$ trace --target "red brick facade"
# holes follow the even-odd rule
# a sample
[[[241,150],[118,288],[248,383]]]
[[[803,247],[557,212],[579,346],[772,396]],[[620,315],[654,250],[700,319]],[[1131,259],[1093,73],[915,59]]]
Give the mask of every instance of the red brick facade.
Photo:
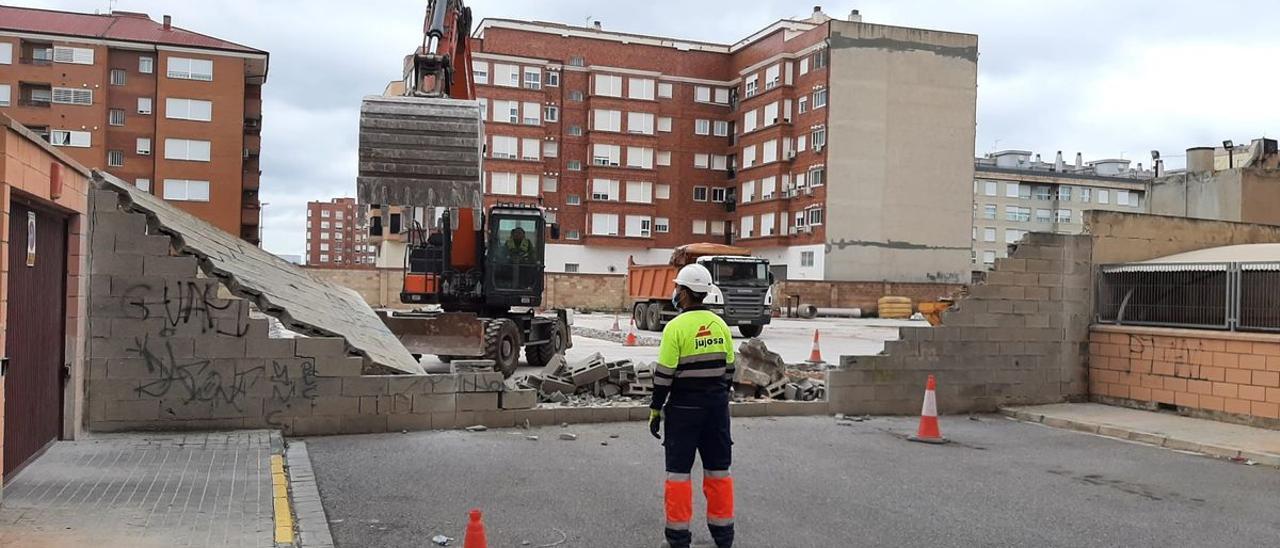
[[[307,203],[307,224],[305,265],[312,267],[345,268],[362,267],[372,268],[374,255],[369,249],[368,232],[359,225],[357,215],[356,200],[352,198],[335,198],[328,202],[312,201]]]
[[[8,86],[9,103],[0,102],[0,111],[48,138],[77,161],[143,187],[228,232],[255,244],[260,242],[260,209],[261,87],[266,78],[267,53],[153,21],[144,14],[121,12],[99,15],[0,7],[0,29],[7,31],[0,39],[0,88]],[[63,96],[73,90],[83,95],[83,102],[68,103]],[[58,142],[64,132],[75,132],[77,143]],[[64,58],[70,51],[82,52],[81,59]],[[210,74],[205,74],[203,63],[208,61]],[[192,71],[191,60],[202,64]]]
[[[477,92],[487,105],[485,183],[489,202],[541,200],[556,211],[564,243],[637,248],[666,248],[697,241],[725,241],[747,246],[768,247],[822,243],[825,188],[811,185],[810,170],[822,168],[826,154],[811,147],[813,130],[826,127],[826,108],[814,108],[815,93],[827,86],[825,43],[830,24],[784,20],[733,46],[605,32],[596,29],[502,20],[485,20],[476,36],[476,70],[484,74]],[[812,230],[795,230],[797,214],[816,222]],[[744,116],[755,114],[757,126],[748,132]],[[516,102],[516,123],[511,123],[509,101]],[[768,145],[774,158],[762,158]],[[770,104],[770,119],[764,120],[765,107]],[[765,82],[776,71],[776,83]],[[798,151],[801,136],[807,145]]]

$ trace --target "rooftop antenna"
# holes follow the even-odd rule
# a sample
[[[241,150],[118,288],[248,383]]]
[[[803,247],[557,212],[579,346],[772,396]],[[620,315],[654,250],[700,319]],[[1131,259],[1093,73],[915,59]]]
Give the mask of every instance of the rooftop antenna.
[[[108,14],[112,13],[114,11],[114,7],[117,2],[117,0],[108,0]]]

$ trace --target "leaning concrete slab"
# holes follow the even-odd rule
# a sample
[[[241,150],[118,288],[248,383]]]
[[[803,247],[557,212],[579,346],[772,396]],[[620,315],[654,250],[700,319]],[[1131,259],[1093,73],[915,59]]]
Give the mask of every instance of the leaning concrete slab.
[[[398,373],[423,374],[424,370],[356,292],[316,278],[293,265],[237,238],[123,181],[103,172],[94,171],[95,185],[120,194],[122,208],[146,215],[149,233],[170,235],[174,251],[196,258],[205,275],[218,279],[234,295],[254,303],[261,311],[277,319],[290,330],[313,337],[342,337],[353,351],[367,358],[377,373]]]

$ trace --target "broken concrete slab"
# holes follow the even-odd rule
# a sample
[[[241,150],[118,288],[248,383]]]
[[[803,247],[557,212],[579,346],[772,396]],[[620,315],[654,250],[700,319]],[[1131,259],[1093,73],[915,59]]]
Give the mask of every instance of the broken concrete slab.
[[[609,373],[607,367],[604,363],[598,363],[593,365],[577,368],[570,373],[570,377],[571,381],[575,387],[582,387],[608,378]]]
[[[543,377],[540,389],[545,393],[551,394],[552,393],[573,394],[577,387],[569,380],[554,376]]]
[[[559,375],[566,366],[566,361],[563,354],[555,354],[544,366],[540,374],[544,377]]]
[[[537,391],[529,389],[521,389],[517,390],[509,390],[500,394],[500,403],[499,405],[501,409],[531,409],[537,405]]]
[[[204,274],[219,281],[235,296],[249,301],[265,314],[276,318],[289,330],[312,337],[342,337],[349,351],[368,358],[370,365],[366,373],[396,373],[425,374],[424,370],[377,316],[360,295],[353,290],[320,280],[294,265],[240,239],[122,180],[100,171],[94,171],[94,185],[119,194],[119,204],[123,209],[147,215],[148,232],[169,236],[173,250],[182,255],[195,257]]]

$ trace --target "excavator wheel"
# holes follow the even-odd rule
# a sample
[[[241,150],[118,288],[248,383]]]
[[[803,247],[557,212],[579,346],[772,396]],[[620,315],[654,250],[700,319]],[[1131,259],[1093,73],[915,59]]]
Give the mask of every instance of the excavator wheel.
[[[485,329],[485,358],[495,361],[495,369],[508,378],[515,372],[519,364],[520,349],[523,345],[523,339],[519,327],[510,319],[495,319],[488,322]]]
[[[564,326],[558,321],[552,325],[549,342],[542,344],[525,347],[525,356],[529,366],[541,368],[551,361],[556,354],[563,353],[566,340]]]

